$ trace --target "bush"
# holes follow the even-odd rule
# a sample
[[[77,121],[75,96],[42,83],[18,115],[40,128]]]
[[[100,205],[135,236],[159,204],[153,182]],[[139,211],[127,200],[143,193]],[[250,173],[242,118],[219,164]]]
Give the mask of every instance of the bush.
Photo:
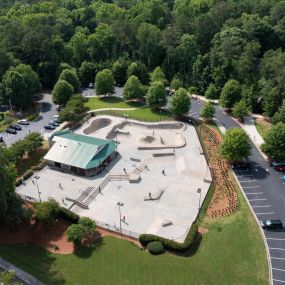
[[[46,161],[42,161],[41,163],[37,165],[32,167],[32,170],[37,171],[42,170],[46,165],[47,164]]]
[[[51,199],[47,202],[38,203],[34,206],[36,207],[35,218],[36,216],[36,221],[42,223],[46,225],[52,225],[58,215],[59,205],[54,199]]]
[[[21,185],[23,181],[22,179],[18,179],[17,181],[16,179],[15,186],[17,187]]]
[[[173,240],[166,239],[155,235],[147,234],[143,234],[139,236],[139,240],[142,245],[145,246],[150,242],[156,241],[160,241],[163,245],[165,249],[180,252],[184,252],[188,250],[192,244],[195,238],[198,231],[198,227],[196,224],[192,224],[191,228],[188,233],[184,242],[185,243],[180,243]]]
[[[25,222],[29,222],[31,220],[33,213],[33,209],[31,208],[23,208],[23,219]]]
[[[74,224],[70,226],[69,226],[67,230],[67,237],[68,241],[72,242],[76,245],[80,245],[85,235],[86,231],[84,227],[82,225],[78,224]]]
[[[78,223],[79,219],[79,216],[71,211],[65,208],[61,207],[58,210],[58,216],[56,217],[61,218],[62,218],[66,220],[71,222],[72,223]]]
[[[23,180],[26,180],[32,176],[34,172],[31,170],[27,172],[23,175]]]
[[[160,254],[164,252],[164,248],[162,242],[158,241],[153,241],[155,242],[150,242],[147,244],[147,248],[150,253],[156,255]]]

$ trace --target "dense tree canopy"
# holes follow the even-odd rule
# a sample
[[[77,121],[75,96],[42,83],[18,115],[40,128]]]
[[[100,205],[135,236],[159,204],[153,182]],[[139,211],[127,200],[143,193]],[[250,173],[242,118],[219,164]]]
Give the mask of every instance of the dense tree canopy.
[[[47,1],[6,0],[0,2],[0,76],[1,84],[0,99],[6,104],[9,100],[19,108],[29,107],[31,95],[40,85],[35,81],[31,84],[31,78],[37,79],[34,73],[26,77],[27,68],[21,65],[29,66],[37,73],[43,87],[53,88],[61,72],[68,67],[76,70],[82,86],[87,87],[89,83],[94,83],[94,78],[98,72],[107,69],[112,70],[116,85],[123,86],[131,75],[136,75],[144,86],[150,82],[149,74],[159,65],[165,76],[165,82],[170,82],[174,78],[180,80],[183,86],[211,99],[221,99],[229,109],[236,102],[244,99],[252,111],[264,113],[272,118],[282,104],[285,92],[285,25],[284,0],[241,0],[237,1],[187,0],[165,1],[160,0],[130,1],[117,0],[111,1],[68,0],[64,1],[53,0]],[[239,95],[232,91],[233,99],[225,103],[223,89],[233,80],[239,82]],[[77,92],[77,83],[73,90]]]

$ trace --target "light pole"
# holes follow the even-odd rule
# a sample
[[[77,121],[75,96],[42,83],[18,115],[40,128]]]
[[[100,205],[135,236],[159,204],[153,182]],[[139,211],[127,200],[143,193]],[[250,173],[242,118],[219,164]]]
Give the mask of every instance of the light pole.
[[[198,188],[197,193],[199,193],[199,206],[198,210],[200,210],[201,196],[201,188]]]
[[[41,202],[41,198],[39,189],[37,180],[41,177],[35,176],[34,177],[34,178],[36,182],[34,182],[33,178],[32,181],[35,186],[36,185],[38,193],[39,199],[40,203]]]
[[[125,204],[121,202],[117,202],[117,204],[119,207],[119,211],[120,225],[120,231],[122,236],[122,232],[121,221],[122,221],[121,216],[121,207]]]

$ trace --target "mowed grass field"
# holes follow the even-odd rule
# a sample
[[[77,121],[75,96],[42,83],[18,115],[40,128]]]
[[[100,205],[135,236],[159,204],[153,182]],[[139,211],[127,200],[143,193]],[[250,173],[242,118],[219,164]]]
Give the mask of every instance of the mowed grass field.
[[[179,256],[168,253],[158,256],[153,256],[130,243],[113,237],[105,237],[96,247],[79,249],[76,254],[61,255],[48,253],[46,250],[29,245],[0,246],[0,256],[37,277],[47,284],[58,285],[62,284],[75,285],[91,285],[95,284],[106,285],[143,285],[147,284],[156,285],[255,285],[268,284],[268,269],[265,250],[259,229],[243,197],[239,192],[240,208],[238,212],[230,216],[219,219],[212,219],[204,218],[200,225],[207,228],[208,232],[203,235],[201,240],[187,256]]]
[[[146,104],[139,102],[126,102],[121,98],[112,96],[110,97],[95,97],[89,98],[87,102],[85,103],[85,107],[86,107],[90,110],[95,110],[105,108],[137,108],[142,106]]]

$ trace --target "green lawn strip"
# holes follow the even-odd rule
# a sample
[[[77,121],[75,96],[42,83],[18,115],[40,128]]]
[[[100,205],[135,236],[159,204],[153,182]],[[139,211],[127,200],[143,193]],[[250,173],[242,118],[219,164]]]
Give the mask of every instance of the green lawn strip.
[[[151,108],[145,107],[145,108],[141,108],[136,110],[128,110],[130,111],[124,110],[119,110],[103,111],[99,111],[95,113],[98,114],[110,114],[114,116],[123,117],[126,115],[130,116],[127,118],[138,120],[150,122],[155,122],[160,121],[160,117],[162,121],[173,120],[172,116],[171,116],[170,112],[163,110],[161,111],[161,115],[159,111],[155,112],[150,109]]]
[[[85,105],[89,110],[93,110],[105,108],[137,108],[142,106],[146,104],[143,103],[137,102],[125,102],[122,98],[116,97],[100,97],[102,98],[95,97],[91,97],[93,98],[89,98]]]
[[[260,135],[264,138],[266,134],[270,129],[271,128],[271,124],[266,122],[260,121],[262,120],[257,120],[255,119],[254,121],[256,128]]]
[[[115,284],[121,285],[136,284],[170,285],[213,284],[226,285],[230,284],[257,285],[268,284],[268,270],[265,250],[261,235],[254,219],[241,193],[239,193],[240,209],[237,213],[221,219],[204,219],[201,225],[208,228],[208,232],[204,234],[201,242],[197,250],[193,255],[186,257],[177,256],[168,253],[158,256],[153,256],[137,248],[129,242],[111,237],[105,237],[100,245],[95,248],[83,248],[75,254],[63,255],[51,254],[42,249],[29,245],[0,246],[0,256],[34,275],[48,284],[80,284],[84,279],[84,284],[89,285],[96,283],[104,285]]]

